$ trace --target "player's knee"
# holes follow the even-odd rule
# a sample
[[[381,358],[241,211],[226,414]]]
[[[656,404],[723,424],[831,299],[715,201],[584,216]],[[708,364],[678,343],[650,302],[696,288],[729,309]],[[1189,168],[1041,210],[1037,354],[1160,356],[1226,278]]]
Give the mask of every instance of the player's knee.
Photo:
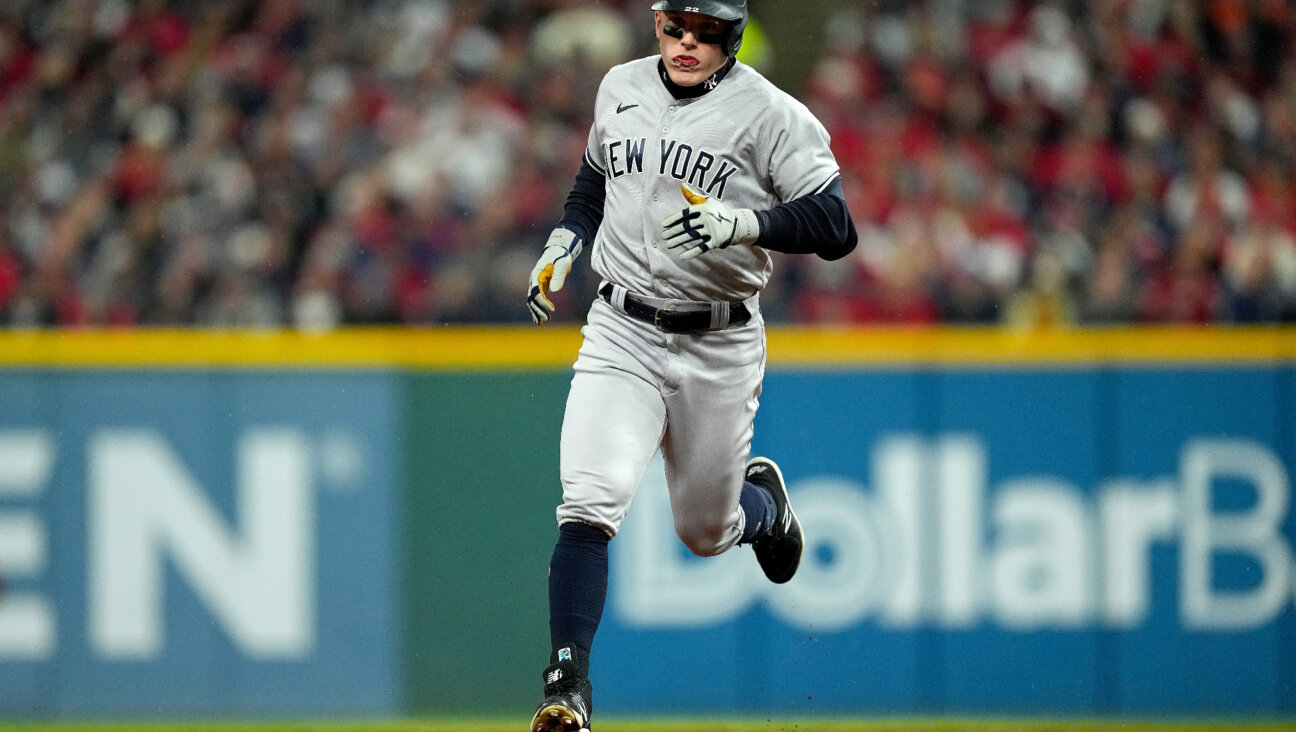
[[[700,525],[693,523],[686,526],[676,525],[677,534],[686,547],[695,555],[701,557],[708,557],[718,555],[728,548],[726,541],[729,532],[727,526],[719,524]]]

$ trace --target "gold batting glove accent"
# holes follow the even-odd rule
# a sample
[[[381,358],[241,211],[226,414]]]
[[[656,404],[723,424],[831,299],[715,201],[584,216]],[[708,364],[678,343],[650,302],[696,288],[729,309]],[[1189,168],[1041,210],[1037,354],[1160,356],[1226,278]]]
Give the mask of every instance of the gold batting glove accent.
[[[686,201],[691,205],[697,205],[706,203],[709,199],[690,190],[686,184],[681,183],[681,190]]]

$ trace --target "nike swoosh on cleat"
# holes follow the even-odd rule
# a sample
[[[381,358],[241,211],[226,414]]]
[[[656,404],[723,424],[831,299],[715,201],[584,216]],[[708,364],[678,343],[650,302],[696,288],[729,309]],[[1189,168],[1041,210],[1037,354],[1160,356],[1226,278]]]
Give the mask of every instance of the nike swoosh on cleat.
[[[635,104],[619,104],[616,111],[619,114],[629,109],[634,108],[641,105]]]

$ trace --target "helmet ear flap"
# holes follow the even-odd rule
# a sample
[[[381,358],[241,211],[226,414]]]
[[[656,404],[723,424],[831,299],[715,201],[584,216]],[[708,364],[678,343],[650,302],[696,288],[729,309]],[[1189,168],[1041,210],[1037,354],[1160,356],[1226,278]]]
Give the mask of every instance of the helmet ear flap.
[[[748,20],[744,17],[741,21],[734,22],[728,32],[728,37],[725,45],[725,49],[728,56],[735,58],[742,44],[743,36],[743,32]]]

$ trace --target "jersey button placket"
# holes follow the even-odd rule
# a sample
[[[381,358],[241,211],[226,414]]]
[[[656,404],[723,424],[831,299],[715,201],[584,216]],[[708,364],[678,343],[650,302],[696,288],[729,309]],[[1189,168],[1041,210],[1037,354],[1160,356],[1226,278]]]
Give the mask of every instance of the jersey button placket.
[[[670,119],[669,115],[673,115],[676,111],[677,107],[674,105],[669,105],[666,109],[668,115],[660,119],[661,125],[661,132],[666,135],[670,130]],[[650,238],[650,244],[652,248],[659,249],[659,242],[654,238]],[[654,193],[651,197],[652,202],[657,202],[661,199],[658,193]]]

